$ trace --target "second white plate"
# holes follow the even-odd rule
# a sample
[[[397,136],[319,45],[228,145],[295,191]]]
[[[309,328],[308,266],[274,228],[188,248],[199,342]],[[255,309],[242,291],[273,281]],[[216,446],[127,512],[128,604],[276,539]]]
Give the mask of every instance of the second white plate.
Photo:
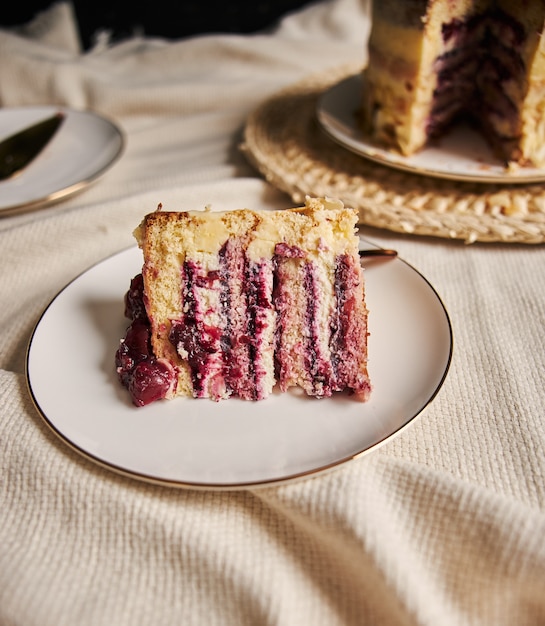
[[[135,247],[102,261],[74,280],[54,299],[41,318],[32,337],[27,357],[27,377],[31,393],[44,420],[64,442],[85,456],[108,468],[140,479],[175,486],[214,489],[238,489],[276,483],[310,475],[337,466],[376,448],[407,426],[433,400],[447,373],[451,359],[452,337],[450,321],[441,300],[425,278],[402,260],[369,259],[365,262],[367,302],[370,311],[369,368],[373,386],[371,399],[365,404],[343,394],[320,401],[293,393],[275,393],[265,401],[253,402],[231,399],[216,403],[210,400],[179,399],[157,402],[142,408],[134,407],[118,381],[114,366],[114,353],[129,321],[123,318],[123,298],[131,278],[142,269],[142,252]]]
[[[0,182],[0,216],[18,213],[48,205],[81,190],[111,167],[122,153],[124,146],[124,136],[120,129],[110,120],[91,112],[74,110],[63,107],[43,106],[0,109],[0,139],[8,136],[54,114],[61,110],[65,115],[64,121],[57,132],[39,155],[23,170],[11,178]]]
[[[406,157],[393,150],[389,150],[378,146],[365,137],[359,124],[357,112],[361,102],[362,82],[360,74],[342,80],[324,92],[317,102],[317,117],[322,127],[329,136],[342,146],[361,156],[387,166],[413,173],[441,178],[465,181],[510,184],[541,182],[545,181],[545,170],[531,167],[518,168],[509,170],[493,155],[488,145],[480,134],[463,124],[455,126],[438,141],[423,148],[419,153]]]

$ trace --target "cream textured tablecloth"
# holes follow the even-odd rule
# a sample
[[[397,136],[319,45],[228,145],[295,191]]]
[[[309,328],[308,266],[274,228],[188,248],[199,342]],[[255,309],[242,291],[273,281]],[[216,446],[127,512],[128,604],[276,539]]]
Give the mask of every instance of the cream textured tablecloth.
[[[113,118],[127,134],[126,153],[110,170],[84,192],[49,208],[0,219],[1,272],[0,277],[0,626],[247,625],[355,625],[504,626],[545,624],[545,348],[545,250],[539,246],[462,243],[405,236],[365,228],[361,232],[379,244],[394,247],[436,287],[452,319],[455,352],[448,378],[435,400],[412,426],[377,450],[330,473],[286,485],[238,492],[205,492],[153,486],[104,470],[72,451],[45,426],[31,402],[24,372],[26,346],[42,311],[59,289],[91,264],[133,243],[131,232],[143,214],[162,202],[169,208],[289,206],[290,200],[263,182],[238,149],[245,118],[252,109],[275,91],[307,75],[363,58],[368,25],[365,9],[355,0],[320,2],[287,18],[273,32],[251,36],[205,36],[171,42],[137,37],[111,46],[105,33],[90,52],[80,53],[71,6],[63,3],[18,31],[0,30],[0,103],[3,107],[55,103],[93,110]]]

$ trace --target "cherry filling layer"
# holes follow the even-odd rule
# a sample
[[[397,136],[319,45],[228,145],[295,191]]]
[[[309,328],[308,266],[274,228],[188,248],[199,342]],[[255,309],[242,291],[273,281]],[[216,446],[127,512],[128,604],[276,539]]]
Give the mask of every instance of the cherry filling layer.
[[[241,241],[232,238],[223,246],[218,257],[218,269],[208,270],[194,260],[186,260],[180,269],[182,313],[179,319],[171,320],[169,339],[182,360],[188,365],[194,397],[218,399],[234,396],[249,400],[261,400],[270,393],[276,375],[281,389],[285,390],[297,380],[309,395],[325,397],[347,388],[365,396],[370,390],[368,379],[361,372],[360,363],[366,352],[366,320],[356,313],[360,275],[357,261],[347,254],[336,257],[332,304],[325,305],[319,274],[325,270],[305,258],[306,254],[299,248],[282,244],[277,246],[272,260],[252,261],[247,258]],[[155,357],[152,350],[150,324],[146,311],[142,276],[138,275],[132,281],[125,298],[125,314],[132,321],[116,353],[116,368],[120,381],[128,390],[135,405],[141,406],[165,397],[175,390],[178,373],[171,363]],[[296,344],[285,340],[288,329],[292,334],[295,322],[298,335]],[[302,301],[294,296],[294,280],[301,280]],[[324,315],[323,306],[332,306],[332,310]]]
[[[150,338],[151,330],[144,304],[144,292],[142,275],[138,274],[131,282],[130,287],[125,297],[125,316],[132,320],[128,329],[116,352],[115,359],[116,372],[120,381],[127,389],[133,402],[137,406],[143,406],[165,397],[175,384],[176,376],[173,367],[165,360],[156,358],[153,354]]]
[[[320,284],[318,267],[313,262],[305,262],[301,268],[305,301],[296,303],[304,310],[304,326],[300,332],[300,340],[295,344],[286,342],[285,338],[293,327],[293,302],[290,296],[290,284],[284,264],[283,255],[275,255],[275,294],[274,301],[277,314],[276,331],[276,373],[280,387],[284,391],[296,380],[303,378],[302,386],[308,394],[318,397],[330,397],[333,392],[347,389],[366,397],[370,390],[369,382],[360,365],[366,356],[366,340],[367,334],[366,319],[361,319],[356,310],[357,304],[356,300],[360,278],[359,269],[350,255],[339,255],[335,260],[335,274],[333,290],[334,301],[329,315],[327,328],[320,327],[320,320],[324,299]],[[301,360],[294,358],[293,350],[302,350]],[[304,369],[303,373],[296,371],[301,361]]]
[[[457,19],[442,26],[443,41],[449,49],[436,59],[437,84],[434,94],[434,102],[427,126],[427,135],[438,136],[461,114],[474,119],[482,125],[489,139],[513,143],[520,134],[517,106],[509,96],[505,87],[506,83],[517,84],[519,93],[523,94],[526,77],[521,51],[526,36],[522,25],[500,9],[473,16],[464,21]],[[480,108],[474,108],[477,101]]]
[[[271,341],[267,336],[267,332],[271,326],[270,312],[272,308],[272,271],[270,263],[249,263],[246,267],[245,282],[246,288],[248,328],[247,337],[249,374],[252,381],[250,388],[250,397],[254,400],[264,398],[264,384],[268,373],[266,364],[262,358],[261,350],[266,349],[270,351],[273,349],[271,342],[273,334],[270,334]]]
[[[337,389],[349,388],[362,397],[367,397],[371,390],[368,377],[364,375],[359,366],[362,356],[366,356],[367,334],[367,319],[353,313],[360,304],[357,300],[357,289],[360,279],[359,269],[353,258],[347,255],[342,255],[337,258],[335,273],[334,286],[336,305],[331,317],[331,330],[330,345],[332,357],[332,363],[335,373]]]
[[[316,274],[316,265],[307,262],[304,267],[304,286],[307,297],[306,314],[306,324],[308,332],[305,336],[304,346],[305,354],[304,363],[310,382],[309,392],[313,395],[320,397],[329,397],[336,387],[331,362],[329,355],[324,354],[320,337],[320,331],[318,319],[320,305],[322,299]]]
[[[269,392],[266,383],[268,368],[263,359],[264,352],[273,350],[267,335],[272,335],[272,269],[270,261],[252,262],[246,258],[240,241],[232,239],[225,244],[219,253],[219,270],[207,271],[194,261],[187,261],[183,264],[181,277],[182,289],[183,315],[178,320],[172,320],[169,338],[181,358],[188,363],[195,398],[210,397],[214,399],[236,395],[244,399],[258,400],[264,398]]]
[[[199,287],[210,287],[219,280],[218,272],[203,274],[196,263],[187,260],[183,265],[182,272],[182,281],[183,289],[182,298],[185,313],[180,320],[172,320],[169,339],[176,348],[181,357],[186,360],[190,368],[193,388],[195,397],[204,397],[206,388],[206,382],[213,372],[213,359],[218,350],[221,333],[218,328],[205,323],[201,302],[198,296]]]

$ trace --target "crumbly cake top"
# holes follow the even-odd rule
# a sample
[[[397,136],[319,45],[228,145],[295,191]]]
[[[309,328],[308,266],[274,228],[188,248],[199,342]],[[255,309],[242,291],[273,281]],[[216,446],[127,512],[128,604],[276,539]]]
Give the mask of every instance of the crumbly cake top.
[[[217,254],[228,238],[239,236],[247,237],[247,257],[254,260],[272,257],[277,242],[284,242],[292,246],[298,246],[307,251],[309,255],[316,254],[334,255],[357,249],[358,240],[355,229],[357,212],[344,206],[341,201],[324,198],[307,198],[304,207],[273,211],[254,211],[247,209],[216,212],[210,210],[179,212],[163,211],[160,207],[154,212],[147,215],[136,230],[134,234],[145,255],[152,246],[156,249],[171,249],[179,242],[183,242],[183,254],[189,257],[202,254]]]

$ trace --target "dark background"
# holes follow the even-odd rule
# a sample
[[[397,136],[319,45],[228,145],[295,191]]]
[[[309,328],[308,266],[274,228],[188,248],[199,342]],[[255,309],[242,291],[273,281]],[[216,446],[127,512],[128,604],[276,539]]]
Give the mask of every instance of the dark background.
[[[173,39],[207,33],[234,33],[243,34],[254,33],[271,27],[284,15],[311,3],[312,0],[207,0],[144,0],[127,3],[119,0],[72,0],[77,20],[82,44],[86,50],[92,45],[95,32],[99,30],[109,30],[112,41],[119,41],[135,34]],[[29,21],[40,11],[44,10],[53,4],[53,0],[4,0],[0,13],[0,25],[6,27],[24,24]]]

